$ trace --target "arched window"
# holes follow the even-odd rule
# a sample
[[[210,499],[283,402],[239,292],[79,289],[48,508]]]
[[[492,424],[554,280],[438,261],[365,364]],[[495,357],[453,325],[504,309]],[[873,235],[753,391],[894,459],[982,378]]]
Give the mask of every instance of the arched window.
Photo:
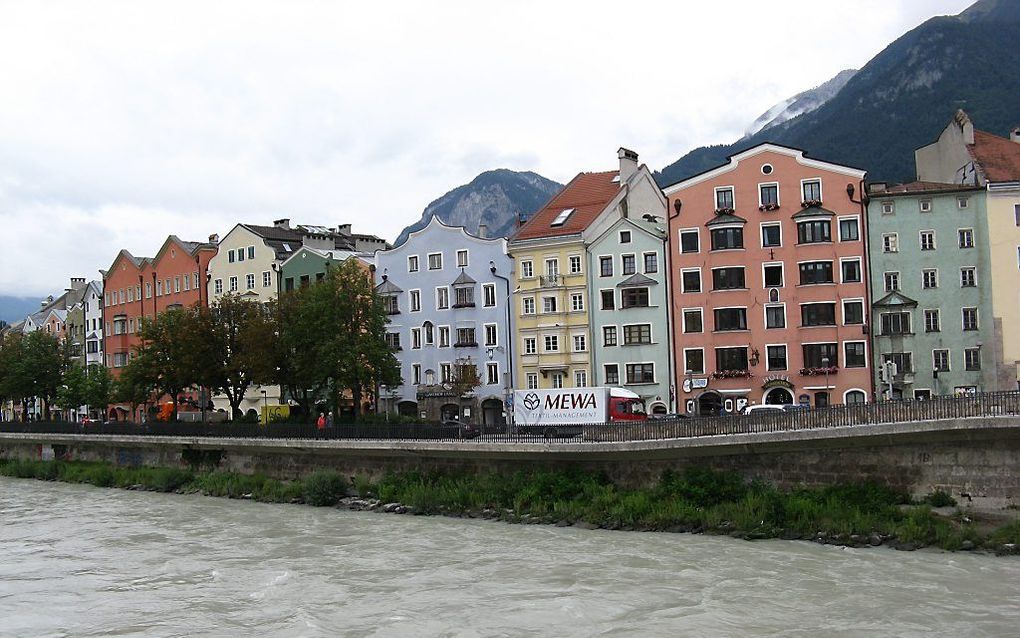
[[[854,389],[846,392],[844,396],[844,403],[847,405],[862,404],[866,403],[866,393],[861,390]]]

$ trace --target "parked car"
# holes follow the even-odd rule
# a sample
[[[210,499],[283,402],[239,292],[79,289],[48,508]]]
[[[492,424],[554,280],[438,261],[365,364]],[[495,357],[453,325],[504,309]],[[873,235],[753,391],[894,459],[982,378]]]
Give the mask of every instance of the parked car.
[[[689,414],[679,413],[670,413],[668,414],[650,414],[648,418],[651,420],[674,420],[685,419],[689,418]]]
[[[785,412],[795,412],[806,411],[810,409],[809,406],[801,404],[789,404],[782,406]]]
[[[776,414],[780,414],[784,412],[784,406],[769,404],[758,404],[745,407],[742,413],[744,415],[763,414],[767,413]]]

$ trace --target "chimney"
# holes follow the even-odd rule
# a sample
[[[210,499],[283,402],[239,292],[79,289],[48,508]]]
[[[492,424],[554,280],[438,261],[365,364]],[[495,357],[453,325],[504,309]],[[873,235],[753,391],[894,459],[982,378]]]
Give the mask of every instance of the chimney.
[[[290,218],[283,218],[282,219],[274,220],[273,224],[275,228],[280,228],[290,230]]]
[[[1011,132],[1009,138],[1012,142],[1020,144],[1020,126],[1018,126],[1013,128]]]
[[[71,289],[74,289],[85,285],[85,278],[81,277],[73,277],[70,279]]]
[[[212,244],[217,245],[219,241],[219,237],[218,234],[214,233],[208,236],[208,243]]]
[[[876,193],[885,192],[888,186],[886,182],[871,182],[867,184],[867,189],[868,193]]]
[[[346,236],[350,236],[352,231],[352,226],[349,222],[348,224],[342,224],[337,226],[337,234]]]
[[[481,238],[488,238],[488,229],[487,224],[479,223],[478,229],[477,236]]]
[[[636,172],[638,167],[638,153],[622,147],[618,149],[620,181],[621,184],[626,183],[630,176]]]

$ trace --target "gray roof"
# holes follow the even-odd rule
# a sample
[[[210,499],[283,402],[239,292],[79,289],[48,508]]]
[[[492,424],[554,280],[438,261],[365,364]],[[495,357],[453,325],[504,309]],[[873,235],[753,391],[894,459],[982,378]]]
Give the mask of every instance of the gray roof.
[[[791,219],[795,219],[811,217],[834,217],[835,213],[820,206],[810,206],[793,215]]]
[[[640,287],[656,285],[658,282],[640,273],[636,273],[616,285],[619,288]]]
[[[392,294],[398,294],[404,292],[402,290],[386,277],[384,275],[384,280],[376,289],[377,294],[383,295]]]
[[[742,224],[746,224],[747,220],[736,215],[730,214],[720,214],[722,215],[717,215],[706,223],[707,227],[726,224],[733,224],[737,223]]]
[[[462,267],[462,272],[454,281],[452,285],[454,286],[465,285],[472,285],[478,282],[474,279],[467,275]]]
[[[881,298],[873,304],[876,307],[891,307],[895,306],[910,307],[916,307],[918,302],[897,291],[893,291]]]

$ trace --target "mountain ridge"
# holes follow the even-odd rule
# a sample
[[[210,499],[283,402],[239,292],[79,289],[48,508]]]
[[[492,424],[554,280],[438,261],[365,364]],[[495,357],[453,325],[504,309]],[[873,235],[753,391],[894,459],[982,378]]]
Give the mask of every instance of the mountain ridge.
[[[471,234],[479,234],[479,226],[483,224],[487,227],[486,235],[490,237],[507,237],[515,229],[518,217],[531,215],[550,199],[563,185],[530,171],[515,171],[508,169],[495,169],[481,173],[470,182],[455,188],[429,203],[424,210],[419,220],[403,229],[395,241],[393,246],[398,246],[406,241],[410,233],[422,229],[435,215],[447,225],[464,226]]]
[[[869,178],[890,181],[913,180],[913,150],[931,142],[958,108],[965,108],[978,128],[1002,135],[1020,121],[1016,97],[1020,92],[1020,80],[1012,70],[1020,67],[1020,3],[997,0],[981,0],[956,16],[933,17],[890,43],[854,75],[837,94],[816,109],[735,142],[696,148],[655,174],[660,186],[672,184],[726,162],[728,157],[766,141],[801,148],[813,157],[869,169]]]

